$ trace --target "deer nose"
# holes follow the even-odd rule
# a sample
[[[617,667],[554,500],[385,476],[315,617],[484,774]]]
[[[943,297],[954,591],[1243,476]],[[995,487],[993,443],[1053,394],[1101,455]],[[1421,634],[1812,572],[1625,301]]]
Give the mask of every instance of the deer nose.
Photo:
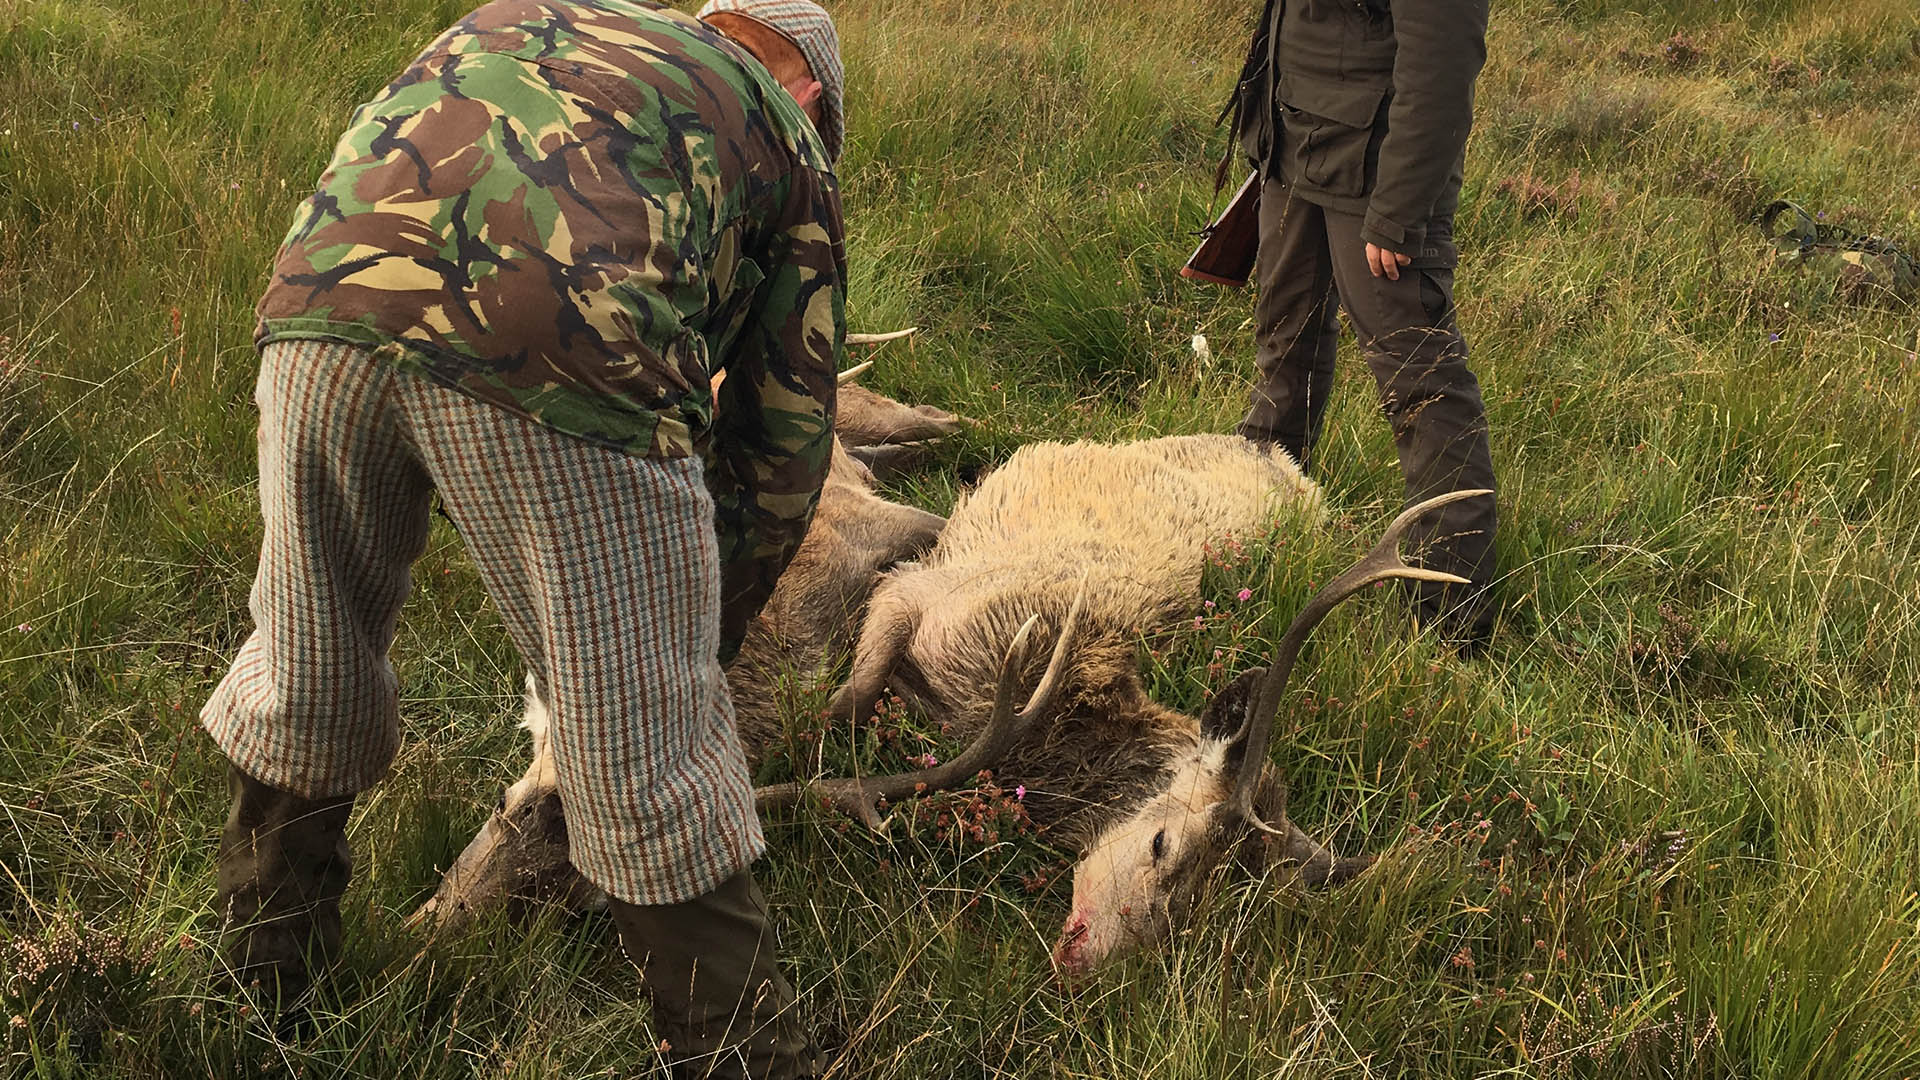
[[[1052,954],[1053,967],[1063,975],[1072,976],[1083,974],[1089,967],[1084,954],[1085,943],[1090,927],[1084,915],[1077,913],[1071,917],[1063,928]]]

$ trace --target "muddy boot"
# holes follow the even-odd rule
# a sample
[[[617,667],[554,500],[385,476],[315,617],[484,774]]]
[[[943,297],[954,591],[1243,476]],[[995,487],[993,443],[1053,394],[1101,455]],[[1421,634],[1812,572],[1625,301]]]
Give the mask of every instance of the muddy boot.
[[[707,894],[679,904],[644,906],[613,900],[610,910],[625,950],[641,965],[653,1002],[656,1032],[668,1043],[675,1080],[746,1080],[799,1080],[819,1075],[818,1052],[797,1013],[793,989],[776,967],[774,937],[765,902],[749,870],[742,870]]]
[[[231,808],[220,847],[216,908],[223,921],[221,950],[224,970],[241,988],[257,994],[266,1008],[290,1004],[307,990],[313,978],[337,957],[341,940],[340,900],[352,871],[345,830],[353,798],[309,799],[268,786],[230,765]]]

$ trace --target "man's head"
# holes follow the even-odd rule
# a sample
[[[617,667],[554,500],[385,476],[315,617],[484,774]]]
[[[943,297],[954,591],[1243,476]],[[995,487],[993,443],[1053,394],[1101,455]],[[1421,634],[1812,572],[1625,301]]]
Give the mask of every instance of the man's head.
[[[751,52],[804,109],[821,136],[830,160],[838,162],[844,139],[843,74],[837,34],[828,12],[810,0],[709,0],[698,13],[698,18]]]

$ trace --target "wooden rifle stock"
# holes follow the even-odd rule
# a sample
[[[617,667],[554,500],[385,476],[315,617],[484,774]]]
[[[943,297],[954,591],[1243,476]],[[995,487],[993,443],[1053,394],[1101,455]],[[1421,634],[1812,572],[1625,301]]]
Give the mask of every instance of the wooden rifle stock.
[[[1199,281],[1242,287],[1247,284],[1255,266],[1259,237],[1260,174],[1256,171],[1246,179],[1224,211],[1201,231],[1201,242],[1180,271],[1181,276]]]

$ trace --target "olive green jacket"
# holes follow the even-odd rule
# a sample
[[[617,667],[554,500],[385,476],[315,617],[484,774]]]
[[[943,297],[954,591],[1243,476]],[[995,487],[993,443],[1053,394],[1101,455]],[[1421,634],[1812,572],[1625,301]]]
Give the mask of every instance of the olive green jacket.
[[[1458,202],[1464,149],[1472,120],[1473,86],[1486,59],[1487,0],[1310,0],[1268,0],[1242,75],[1235,104],[1240,142],[1255,166],[1279,177],[1297,196],[1330,209],[1365,216],[1362,234],[1368,242],[1417,258],[1451,260],[1450,222]]]

